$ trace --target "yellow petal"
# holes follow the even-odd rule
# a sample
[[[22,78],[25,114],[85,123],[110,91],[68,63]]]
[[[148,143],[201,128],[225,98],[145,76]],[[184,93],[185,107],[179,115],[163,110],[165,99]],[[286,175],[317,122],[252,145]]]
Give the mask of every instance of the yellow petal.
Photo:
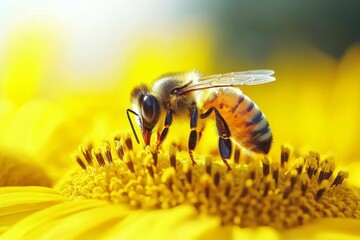
[[[44,145],[45,143],[49,144],[49,137],[63,121],[63,115],[64,115],[59,107],[46,101],[35,100],[28,102],[21,107],[16,109],[16,114],[14,114],[11,123],[8,124],[4,130],[2,138],[3,145],[7,144],[6,146],[24,151],[31,156],[35,156],[37,154],[41,154],[41,151],[45,150]]]
[[[264,239],[269,240],[274,240],[281,239],[281,233],[272,228],[268,227],[250,228],[241,228],[233,227],[233,239],[236,240],[257,240],[255,239],[262,240]],[[293,238],[288,238],[291,239]]]
[[[45,239],[55,239],[62,233],[66,233],[63,235],[63,239],[87,239],[100,238],[104,233],[108,229],[112,226],[119,222],[132,210],[126,207],[119,205],[115,205],[110,204],[104,205],[97,206],[93,208],[87,209],[77,213],[59,219],[55,225],[48,228],[44,230],[44,234],[40,236]],[[79,203],[77,204],[82,204],[81,200]]]
[[[44,169],[34,163],[32,159],[26,156],[16,153],[10,152],[5,149],[0,148],[0,186],[51,186],[52,182],[47,174]]]
[[[66,199],[56,191],[50,188],[40,187],[0,187],[0,232],[2,232],[23,218],[35,212],[53,205],[66,201]]]
[[[76,114],[63,106],[50,102],[39,100],[33,100],[24,104],[20,107],[14,107],[5,113],[7,120],[1,121],[0,122],[5,124],[0,127],[2,135],[0,139],[0,145],[5,147],[13,152],[20,152],[27,155],[38,164],[42,165],[52,179],[58,179],[66,171],[70,162],[69,157],[92,124],[92,120],[86,118],[91,112]]]
[[[220,219],[213,217],[199,217],[199,216],[195,209],[190,206],[182,206],[165,210],[158,210],[146,211],[140,210],[131,214],[107,233],[106,239],[142,239],[145,237],[148,239],[197,239],[202,235],[211,229],[218,228],[220,223]]]
[[[82,201],[80,200],[75,202],[67,202],[46,208],[31,215],[25,218],[18,222],[14,225],[7,231],[2,235],[3,239],[38,239],[46,233],[46,231],[56,226],[59,222],[65,218],[74,214],[105,205],[109,203],[102,201],[93,200],[89,201]],[[58,232],[58,234],[62,234],[66,238],[66,232]],[[74,227],[78,228],[83,226],[78,226],[73,224]],[[83,219],[89,221],[92,219]]]
[[[324,219],[317,220],[312,223],[308,225],[302,226],[284,231],[282,234],[283,239],[292,239],[296,240],[309,239],[316,239],[320,240],[324,239],[335,240],[351,240],[360,239],[360,219],[340,218],[322,218]]]

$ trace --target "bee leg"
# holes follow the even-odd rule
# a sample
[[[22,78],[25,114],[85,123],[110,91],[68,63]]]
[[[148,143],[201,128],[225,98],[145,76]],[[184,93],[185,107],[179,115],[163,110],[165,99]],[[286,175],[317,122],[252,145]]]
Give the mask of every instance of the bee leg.
[[[200,115],[201,120],[206,118],[213,112],[215,113],[215,117],[216,125],[219,137],[218,147],[219,149],[220,154],[224,163],[227,167],[228,172],[232,170],[228,162],[227,161],[231,156],[232,148],[232,144],[230,138],[231,134],[227,124],[225,120],[221,115],[219,111],[214,107],[211,107],[210,109],[205,112],[205,113]]]
[[[194,159],[193,152],[191,152],[195,149],[197,141],[197,135],[198,135],[196,130],[198,117],[198,110],[196,107],[192,107],[194,108],[191,108],[190,117],[190,125],[191,131],[189,136],[188,147],[189,154],[192,161],[192,163],[193,167],[196,163],[196,162]]]
[[[161,134],[158,135],[158,137],[156,149],[159,150],[160,147],[162,143],[166,137],[169,131],[169,128],[172,122],[172,117],[173,111],[172,109],[168,109],[165,119],[164,125],[164,129],[162,130]]]

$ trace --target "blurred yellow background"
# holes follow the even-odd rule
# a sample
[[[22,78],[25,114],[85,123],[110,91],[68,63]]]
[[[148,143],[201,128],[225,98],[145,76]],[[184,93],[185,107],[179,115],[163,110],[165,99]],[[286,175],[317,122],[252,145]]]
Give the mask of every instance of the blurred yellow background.
[[[140,83],[149,83],[164,73],[196,69],[206,74],[266,68],[275,69],[276,82],[258,86],[249,86],[242,89],[260,108],[267,117],[273,130],[275,152],[282,143],[289,143],[300,149],[314,149],[324,153],[331,153],[344,164],[360,161],[359,146],[360,84],[360,32],[355,28],[359,25],[360,17],[355,11],[357,3],[336,5],[335,1],[320,1],[316,3],[300,3],[289,5],[284,1],[274,1],[265,3],[258,1],[220,3],[200,1],[196,3],[189,1],[170,2],[157,0],[152,2],[98,1],[15,1],[0,1],[0,147],[3,151],[20,152],[29,156],[38,164],[49,163],[52,176],[58,177],[71,163],[70,154],[74,152],[79,144],[95,138],[99,140],[118,131],[130,130],[124,111],[130,106],[129,96],[133,87]]]

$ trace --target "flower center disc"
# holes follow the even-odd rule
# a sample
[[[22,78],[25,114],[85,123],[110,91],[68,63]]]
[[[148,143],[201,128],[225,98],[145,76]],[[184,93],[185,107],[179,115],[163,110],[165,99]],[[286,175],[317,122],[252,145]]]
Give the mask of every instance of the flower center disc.
[[[218,156],[210,155],[205,157],[197,156],[197,165],[192,166],[188,153],[175,146],[170,147],[169,152],[147,153],[143,150],[137,150],[133,148],[131,138],[127,135],[115,137],[114,143],[106,142],[98,148],[80,146],[76,161],[82,168],[77,171],[64,183],[60,187],[61,192],[70,199],[101,199],[114,203],[129,204],[132,208],[153,209],[163,209],[170,208],[183,204],[189,204],[193,206],[201,213],[219,216],[223,225],[237,225],[241,227],[270,226],[280,229],[302,225],[316,219],[325,217],[360,218],[360,201],[353,191],[342,183],[348,174],[342,170],[334,175],[335,165],[332,159],[326,158],[320,160],[319,154],[312,152],[305,156],[294,157],[289,147],[282,146],[280,159],[271,161],[266,157],[240,156],[239,148],[235,150],[231,173],[226,171],[226,167]]]

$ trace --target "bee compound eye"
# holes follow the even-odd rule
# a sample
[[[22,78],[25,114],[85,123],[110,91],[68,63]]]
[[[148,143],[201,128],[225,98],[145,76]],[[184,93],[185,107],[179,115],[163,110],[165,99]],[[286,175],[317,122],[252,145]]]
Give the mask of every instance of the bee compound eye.
[[[156,124],[159,118],[160,112],[160,106],[158,101],[153,95],[149,94],[145,94],[141,105],[142,115],[142,119],[143,127],[148,129],[151,130]]]

